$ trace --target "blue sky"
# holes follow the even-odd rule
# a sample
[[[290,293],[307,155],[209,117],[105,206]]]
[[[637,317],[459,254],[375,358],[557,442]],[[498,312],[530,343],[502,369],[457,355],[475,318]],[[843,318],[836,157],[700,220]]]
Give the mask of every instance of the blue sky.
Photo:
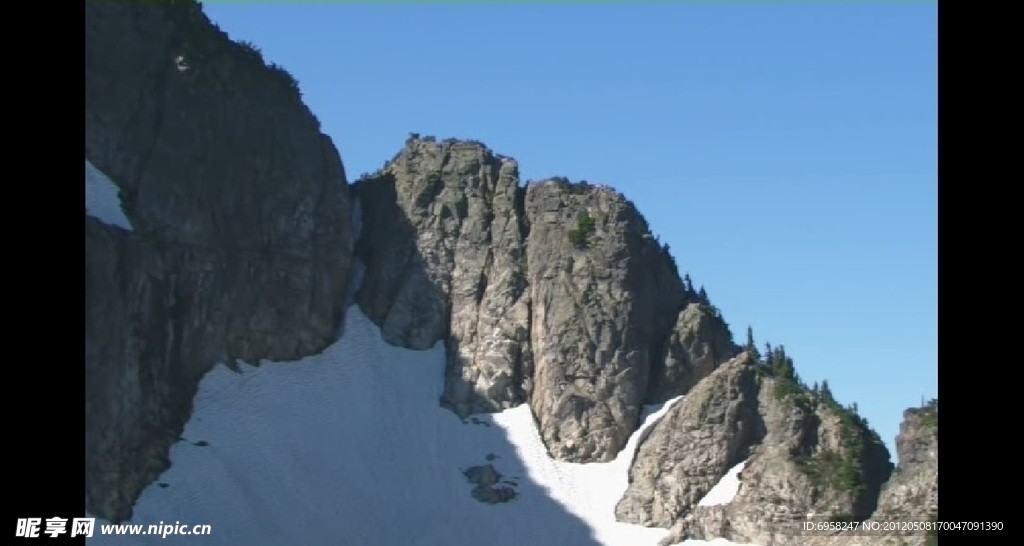
[[[559,175],[612,185],[633,200],[697,285],[703,284],[741,342],[750,324],[759,343],[784,344],[807,383],[827,379],[840,402],[855,403],[892,449],[903,409],[937,395],[937,57],[936,4],[932,2],[878,2],[507,4],[391,4],[297,3],[243,4],[208,2],[205,11],[233,38],[256,42],[268,60],[284,65],[299,81],[306,101],[340,150],[350,178],[375,170],[397,153],[409,133],[482,140],[494,151],[517,158],[524,180]]]

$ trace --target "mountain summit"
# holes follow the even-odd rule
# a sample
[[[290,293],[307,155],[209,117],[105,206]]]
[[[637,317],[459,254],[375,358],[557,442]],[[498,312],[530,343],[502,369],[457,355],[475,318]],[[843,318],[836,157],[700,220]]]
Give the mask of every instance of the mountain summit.
[[[405,544],[414,539],[479,543],[503,513],[532,517],[515,503],[545,506],[546,527],[531,531],[502,526],[508,542],[621,544],[721,537],[769,546],[797,541],[794,522],[809,516],[856,521],[936,507],[937,404],[907,413],[896,475],[885,446],[853,408],[841,407],[825,389],[803,385],[784,351],[737,346],[721,311],[691,282],[630,200],[610,187],[556,178],[522,183],[517,162],[477,142],[412,135],[384,167],[349,184],[339,153],[303,102],[296,81],[281,67],[265,64],[256,46],[231,42],[192,1],[141,4],[96,2],[86,4],[86,499],[88,512],[109,521],[125,521],[171,509],[209,519],[219,539],[301,541],[303,536]],[[278,510],[303,505],[325,529],[285,528]],[[422,528],[398,532],[385,515],[398,507]],[[201,490],[197,475],[221,484],[225,498]],[[242,522],[251,530],[219,538],[215,529],[238,529]],[[360,519],[375,521],[380,529],[356,531]],[[735,484],[733,492],[717,500],[725,482]],[[423,365],[403,367],[394,362],[419,359]],[[278,488],[271,494],[259,484],[269,479]],[[435,493],[445,507],[427,506]]]

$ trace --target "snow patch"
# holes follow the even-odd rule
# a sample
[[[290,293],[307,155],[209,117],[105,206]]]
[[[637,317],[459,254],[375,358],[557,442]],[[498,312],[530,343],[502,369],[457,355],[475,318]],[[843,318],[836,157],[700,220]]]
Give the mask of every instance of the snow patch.
[[[171,467],[140,494],[130,523],[146,526],[162,522],[212,526],[211,536],[100,535],[100,520],[90,544],[362,544],[379,546],[490,545],[654,546],[669,530],[615,522],[614,507],[627,487],[627,472],[640,437],[675,401],[647,408],[643,424],[613,462],[577,464],[554,461],[548,455],[528,406],[524,405],[495,414],[474,416],[464,421],[438,404],[443,391],[445,358],[443,342],[429,350],[415,351],[387,345],[373,323],[354,306],[348,308],[344,335],[322,353],[295,362],[240,364],[237,372],[219,364],[204,377],[195,396],[192,416],[170,453]],[[513,483],[518,496],[510,502],[492,505],[473,500],[464,468],[492,463],[504,480]],[[687,545],[732,545],[727,540],[683,542]]]
[[[105,223],[119,227],[129,231],[133,230],[130,222],[124,213],[118,187],[114,182],[101,171],[94,166],[86,158],[85,168],[86,213]]]
[[[698,506],[706,506],[725,505],[731,503],[739,491],[740,485],[740,480],[739,475],[745,466],[746,460],[729,469],[727,472],[713,488],[698,502]]]

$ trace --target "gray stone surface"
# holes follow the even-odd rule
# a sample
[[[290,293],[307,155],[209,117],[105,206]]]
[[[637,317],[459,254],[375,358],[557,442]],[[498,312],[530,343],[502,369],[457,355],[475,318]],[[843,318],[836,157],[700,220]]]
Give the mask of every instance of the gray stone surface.
[[[646,398],[652,369],[663,354],[664,343],[686,298],[674,263],[650,232],[645,220],[625,197],[611,188],[552,180],[528,185],[525,202],[529,231],[527,243],[529,289],[532,306],[531,339],[534,369],[530,404],[549,452],[557,459],[579,462],[611,460],[638,425],[639,412]],[[571,231],[580,229],[585,215],[594,221],[581,246],[573,242]]]
[[[688,538],[707,539],[722,537],[738,542],[772,546],[782,544],[807,544],[808,537],[800,536],[798,525],[808,517],[867,519],[875,509],[880,490],[891,471],[888,452],[876,434],[850,412],[802,388],[784,396],[778,386],[782,380],[765,374],[763,365],[745,357],[747,352],[712,373],[669,410],[641,443],[630,471],[630,484],[615,513],[620,520],[672,528],[668,544]],[[696,506],[699,501],[731,467],[746,459],[746,464],[740,476],[741,486],[732,503],[716,506]]]
[[[448,359],[443,404],[460,415],[501,410],[529,400],[545,442],[554,457],[572,461],[610,460],[637,426],[640,408],[646,400],[679,395],[736,351],[725,323],[709,305],[699,304],[693,291],[685,289],[667,249],[659,244],[632,203],[610,188],[551,179],[520,187],[516,162],[495,154],[478,142],[434,139],[412,135],[400,152],[379,172],[362,178],[354,188],[364,213],[364,230],[356,252],[366,264],[365,281],[356,299],[365,313],[381,327],[385,341],[420,350],[444,339]],[[574,241],[584,214],[594,221],[587,233]]]
[[[721,364],[739,354],[740,348],[734,344],[728,326],[717,309],[701,302],[692,301],[681,311],[667,341],[661,367],[655,368],[648,396],[648,403],[659,403],[689,391],[699,380],[707,376]]]
[[[496,155],[479,143],[410,138],[400,153],[381,172],[354,185],[364,211],[364,229],[357,250],[367,266],[363,287],[357,297],[361,309],[381,327],[386,342],[415,349],[425,349],[444,339],[448,352],[443,403],[460,415],[501,410],[522,403],[529,374],[529,302],[526,287],[522,216],[518,206],[518,168],[514,160]]]
[[[702,381],[682,399],[676,402],[641,441],[629,471],[629,486],[616,507],[616,518],[621,521],[650,526],[669,527],[691,510],[731,467],[746,459],[751,449],[765,434],[762,419],[758,412],[759,383],[756,372],[744,353],[723,366]]]
[[[442,404],[462,416],[529,404],[550,454],[557,459],[579,462],[608,461],[618,453],[639,423],[641,406],[685,394],[640,442],[616,516],[623,521],[673,528],[671,539],[724,537],[741,542],[813,544],[785,527],[808,514],[888,517],[936,507],[937,443],[927,410],[910,411],[898,442],[902,468],[878,495],[891,470],[888,453],[866,424],[809,392],[779,397],[779,382],[735,346],[727,324],[713,305],[680,280],[675,262],[631,202],[611,188],[551,179],[520,186],[517,163],[476,142],[413,137],[381,171],[362,179],[352,189],[362,215],[356,244],[341,158],[301,99],[293,79],[277,67],[267,67],[254,48],[233,43],[207,20],[195,4],[87,3],[86,8],[86,157],[118,184],[132,233],[86,218],[86,436],[87,510],[105,519],[124,520],[139,492],[167,466],[167,451],[187,419],[198,381],[217,361],[291,360],[320,351],[339,333],[344,302],[355,300],[391,344],[420,350],[444,342],[447,356]],[[491,464],[471,470],[472,495],[483,503],[505,502],[516,497]],[[724,506],[695,506],[730,467],[747,459],[736,501]],[[856,488],[843,483],[841,461],[851,461]]]
[[[117,184],[134,231],[127,232],[86,217],[86,501],[89,512],[114,521],[128,518],[136,495],[168,465],[167,451],[187,419],[198,380],[217,361],[289,360],[317,352],[333,340],[339,329],[352,248],[347,185],[339,155],[282,71],[268,68],[256,54],[234,43],[212,26],[194,3],[154,4],[91,2],[86,4],[86,157]]]

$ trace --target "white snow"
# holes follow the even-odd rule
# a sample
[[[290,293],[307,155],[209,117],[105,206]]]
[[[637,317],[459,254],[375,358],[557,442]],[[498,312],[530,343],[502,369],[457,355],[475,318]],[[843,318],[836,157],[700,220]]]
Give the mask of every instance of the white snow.
[[[85,159],[85,168],[86,213],[105,223],[117,226],[129,231],[133,229],[121,206],[121,201],[119,195],[119,188],[102,172]]]
[[[212,536],[100,536],[100,520],[90,544],[281,544],[401,546],[422,545],[653,546],[669,531],[615,522],[614,507],[627,485],[627,470],[641,432],[633,433],[626,447],[613,462],[588,464],[560,463],[549,458],[527,405],[492,415],[478,415],[464,422],[438,404],[443,388],[444,344],[422,352],[398,348],[385,344],[378,329],[354,306],[349,309],[343,337],[320,354],[290,363],[262,363],[258,368],[242,364],[237,373],[220,364],[203,378],[194,400],[194,411],[179,441],[170,450],[171,467],[140,494],[131,523],[147,525],[160,523],[211,524]],[[489,505],[474,500],[462,469],[485,464],[489,453],[497,456],[492,463],[505,479],[517,482],[518,497],[508,503]],[[672,403],[649,409],[643,428],[651,425]],[[685,545],[732,545],[729,541],[686,541]]]
[[[734,499],[740,488],[740,480],[739,475],[745,466],[746,460],[729,469],[721,479],[698,503],[699,506],[712,506],[729,504]]]

